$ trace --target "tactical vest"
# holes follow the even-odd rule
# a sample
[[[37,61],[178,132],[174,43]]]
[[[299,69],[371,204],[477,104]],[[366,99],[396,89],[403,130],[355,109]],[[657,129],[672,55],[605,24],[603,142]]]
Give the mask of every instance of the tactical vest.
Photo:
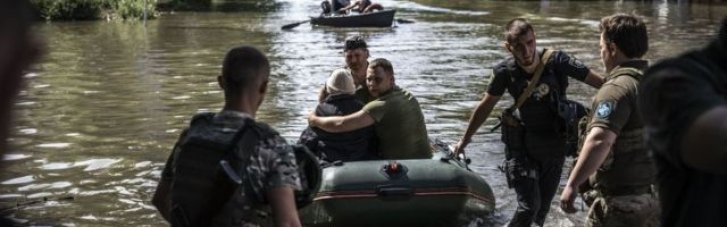
[[[521,119],[527,131],[533,132],[546,130],[547,133],[560,133],[562,123],[558,122],[559,118],[557,115],[557,105],[558,101],[561,97],[565,98],[567,83],[567,78],[562,78],[555,72],[555,68],[551,65],[557,53],[553,53],[553,56],[545,63],[546,65],[541,77],[533,93],[519,109]],[[525,78],[521,71],[513,59],[513,62],[508,63],[504,70],[509,78],[507,90],[515,100],[520,96],[527,86],[529,79]],[[542,96],[535,98],[540,94]]]
[[[637,114],[632,114],[630,118],[638,118],[629,125],[620,132],[606,159],[600,169],[591,177],[590,181],[597,189],[614,192],[627,190],[631,188],[640,188],[647,187],[654,183],[656,173],[653,158],[645,145],[644,138],[643,123]],[[643,75],[641,71],[634,68],[620,68],[610,73],[607,83],[611,82],[615,79],[621,76],[629,76],[639,81]],[[636,100],[632,100],[631,105],[637,105]],[[634,112],[638,112],[636,106],[633,107]],[[621,194],[631,194],[628,191]]]
[[[251,156],[260,139],[277,135],[277,133],[266,125],[257,123],[248,117],[239,129],[226,131],[213,124],[214,113],[203,113],[196,115],[193,119],[185,137],[180,144],[179,149],[174,158],[174,175],[171,188],[172,215],[171,220],[172,226],[227,226],[239,220],[256,223],[264,222],[268,215],[252,215],[250,211],[240,212],[244,207],[264,213],[269,213],[269,209],[264,199],[264,195],[254,192],[246,180],[250,179],[247,175],[244,166],[248,165]],[[221,163],[222,160],[226,160],[240,178],[241,182],[235,182],[228,174],[224,173]],[[239,145],[243,152],[234,152]]]

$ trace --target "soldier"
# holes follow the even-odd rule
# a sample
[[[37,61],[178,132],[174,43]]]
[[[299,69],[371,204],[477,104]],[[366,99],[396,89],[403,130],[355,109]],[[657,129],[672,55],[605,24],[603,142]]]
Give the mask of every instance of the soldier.
[[[727,163],[727,103],[727,18],[724,18],[718,36],[703,49],[692,51],[675,58],[663,61],[647,70],[641,88],[639,103],[645,126],[647,145],[653,150],[658,170],[658,184],[663,226],[727,226]]]
[[[255,115],[267,90],[270,66],[266,57],[255,48],[243,46],[230,50],[224,60],[222,74],[217,80],[224,91],[225,103],[222,112],[197,114],[192,120],[190,127],[182,133],[169,158],[162,173],[162,177],[152,201],[165,219],[171,222],[173,226],[259,226],[300,226],[294,198],[293,190],[300,187],[295,157],[292,149],[278,133],[267,125],[254,121]]]
[[[497,102],[506,90],[518,101],[502,115],[509,118],[511,112],[519,112],[520,117],[512,128],[503,123],[503,141],[506,145],[506,173],[509,185],[516,190],[518,201],[518,207],[509,226],[529,226],[533,223],[542,226],[559,183],[566,147],[562,120],[556,111],[560,101],[564,100],[569,76],[594,87],[600,87],[603,81],[601,77],[594,73],[577,60],[562,51],[536,50],[535,33],[532,26],[524,19],[518,18],[510,21],[505,28],[505,49],[513,55],[494,67],[494,76],[484,97],[476,108],[469,121],[469,125],[464,135],[454,147],[456,153],[464,152],[465,147],[469,144],[473,135],[489,115]],[[516,128],[521,133],[513,133]]]
[[[428,141],[427,132],[422,111],[416,98],[409,92],[395,85],[393,66],[388,60],[379,58],[372,61],[368,66],[366,81],[370,94],[377,99],[366,104],[360,111],[344,116],[337,116],[321,117],[311,113],[308,118],[310,126],[319,128],[328,132],[348,132],[374,125],[375,132],[378,143],[377,149],[382,157],[388,159],[418,159],[431,158],[432,154]]]
[[[617,14],[602,18],[600,26],[600,48],[602,60],[608,74],[606,81],[594,97],[592,105],[594,112],[590,119],[584,143],[576,164],[561,195],[561,209],[571,214],[576,211],[573,204],[580,185],[590,178],[589,183],[595,192],[595,196],[588,215],[586,226],[658,226],[658,203],[652,189],[655,173],[654,161],[644,143],[643,136],[643,124],[637,102],[639,80],[643,77],[642,70],[648,66],[648,62],[640,58],[648,51],[648,39],[646,26],[641,19],[632,15]]]

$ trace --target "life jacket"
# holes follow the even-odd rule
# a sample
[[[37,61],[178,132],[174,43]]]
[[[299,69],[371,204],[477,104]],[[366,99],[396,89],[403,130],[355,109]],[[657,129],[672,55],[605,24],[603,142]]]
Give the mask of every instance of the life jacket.
[[[635,111],[630,117],[636,120],[631,123],[628,128],[624,128],[619,134],[606,159],[599,169],[589,180],[592,185],[597,189],[601,189],[607,191],[624,191],[624,188],[647,188],[654,183],[656,172],[653,158],[650,152],[646,147],[644,137],[644,126],[638,113],[638,108],[635,106],[631,109]],[[621,76],[629,76],[639,81],[644,74],[638,69],[627,67],[616,69],[616,70],[610,73],[607,83]],[[634,99],[631,105],[637,105]]]
[[[222,130],[213,124],[214,113],[203,113],[194,116],[185,137],[180,144],[180,148],[174,158],[174,174],[171,190],[172,215],[171,220],[172,226],[210,226],[225,205],[231,198],[234,191],[237,195],[240,190],[244,190],[245,201],[251,201],[251,204],[244,204],[254,209],[266,210],[267,206],[263,195],[256,193],[251,189],[250,184],[235,182],[229,175],[224,172],[221,161],[225,160],[242,180],[248,179],[244,166],[248,165],[250,157],[260,139],[267,138],[278,134],[266,125],[257,123],[253,119],[246,118],[244,123],[236,130]],[[244,217],[246,221],[259,221],[257,216]],[[242,152],[234,152],[237,146],[241,147]]]

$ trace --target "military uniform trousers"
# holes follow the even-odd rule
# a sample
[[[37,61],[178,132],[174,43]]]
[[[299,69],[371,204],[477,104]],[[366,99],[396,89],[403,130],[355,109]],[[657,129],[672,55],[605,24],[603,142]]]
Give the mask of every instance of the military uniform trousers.
[[[653,193],[646,193],[629,195],[609,196],[603,196],[599,192],[590,208],[585,225],[588,227],[655,227],[659,226],[660,209],[658,201],[656,197]]]

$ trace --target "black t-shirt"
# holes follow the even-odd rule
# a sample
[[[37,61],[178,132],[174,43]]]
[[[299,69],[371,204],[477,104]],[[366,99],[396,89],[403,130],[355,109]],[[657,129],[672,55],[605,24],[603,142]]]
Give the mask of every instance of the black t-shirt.
[[[659,194],[662,207],[662,226],[727,226],[727,175],[714,174],[692,168],[685,164],[681,155],[681,143],[685,133],[698,117],[715,107],[727,105],[727,59],[727,53],[724,46],[720,47],[714,43],[703,51],[692,52],[678,58],[664,61],[654,66],[645,73],[645,78],[641,84],[639,101],[647,134],[647,143],[653,151],[658,169]]]
[[[562,156],[565,142],[559,132],[562,125],[562,121],[557,114],[555,101],[559,98],[564,98],[566,89],[568,85],[568,76],[583,82],[590,70],[578,60],[561,51],[554,51],[542,74],[538,84],[532,94],[519,109],[521,118],[526,128],[526,145],[531,156],[536,159],[556,156]],[[516,100],[524,91],[533,75],[526,72],[516,64],[514,58],[510,58],[493,67],[494,77],[489,85],[487,93],[494,96],[502,96],[506,90]],[[543,51],[540,51],[538,56],[542,58]],[[554,150],[561,154],[553,154]]]

